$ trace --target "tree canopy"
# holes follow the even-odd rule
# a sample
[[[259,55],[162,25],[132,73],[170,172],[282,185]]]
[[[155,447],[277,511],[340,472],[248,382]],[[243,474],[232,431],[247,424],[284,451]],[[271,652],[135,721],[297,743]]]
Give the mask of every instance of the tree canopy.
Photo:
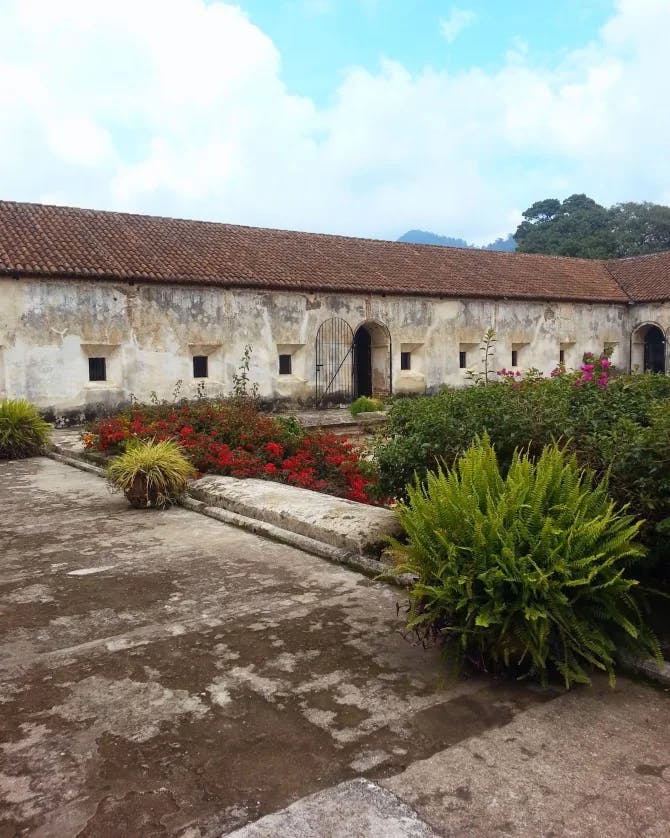
[[[513,234],[520,252],[603,259],[639,255],[670,249],[670,207],[646,202],[641,203],[627,202],[605,208],[584,194],[574,194],[562,201],[554,198],[547,198],[536,202],[523,213],[524,220]]]

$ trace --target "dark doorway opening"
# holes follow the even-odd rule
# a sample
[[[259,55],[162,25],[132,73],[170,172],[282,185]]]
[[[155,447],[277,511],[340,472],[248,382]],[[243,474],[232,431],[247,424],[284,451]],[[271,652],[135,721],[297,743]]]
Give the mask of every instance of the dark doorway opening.
[[[372,384],[372,341],[370,332],[362,325],[356,332],[354,338],[354,358],[355,396],[372,396],[373,389]]]
[[[651,325],[647,330],[644,337],[644,371],[665,374],[665,336],[659,327]]]

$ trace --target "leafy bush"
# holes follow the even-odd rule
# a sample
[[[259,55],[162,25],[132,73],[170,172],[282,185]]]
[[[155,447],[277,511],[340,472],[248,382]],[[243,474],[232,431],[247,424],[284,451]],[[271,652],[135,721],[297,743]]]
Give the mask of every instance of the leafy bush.
[[[591,473],[580,470],[575,457],[555,444],[546,446],[535,463],[528,454],[515,452],[506,477],[502,476],[492,443],[485,437],[475,442],[451,469],[428,473],[424,486],[416,482],[409,490],[409,501],[398,506],[399,519],[408,537],[408,545],[393,544],[402,571],[419,577],[411,593],[409,628],[441,635],[458,663],[470,658],[486,666],[508,666],[546,681],[551,668],[560,672],[567,689],[574,683],[590,683],[588,668],[605,670],[614,683],[614,654],[617,643],[624,642],[634,651],[659,654],[657,642],[643,626],[633,594],[637,582],[626,574],[645,552],[636,539],[641,523],[614,506],[604,482],[594,483]]]
[[[382,411],[384,407],[384,403],[381,400],[364,396],[360,396],[351,404],[350,409],[352,416],[355,416],[363,412],[369,412]]]
[[[173,440],[156,441],[152,440],[144,441],[135,440],[128,446],[126,451],[111,462],[107,470],[108,479],[112,488],[123,492],[131,504],[139,508],[166,508],[185,492],[189,479],[195,476],[196,472],[193,466],[184,456],[179,445]]]
[[[630,503],[632,511],[655,522],[670,516],[669,495],[663,487],[664,479],[670,487],[670,441],[667,429],[663,432],[661,416],[667,414],[670,397],[670,377],[647,374],[614,378],[605,388],[568,375],[549,379],[534,378],[510,383],[492,383],[488,386],[446,391],[436,396],[395,400],[389,414],[389,438],[379,445],[376,452],[380,474],[380,491],[389,496],[406,497],[405,487],[412,482],[414,473],[422,477],[441,459],[451,463],[476,437],[487,432],[495,446],[503,471],[510,465],[515,448],[525,449],[536,457],[545,445],[562,438],[577,455],[580,464],[591,467],[600,478],[612,468],[611,491],[619,504]]]
[[[261,414],[252,400],[233,397],[229,400],[184,402],[178,405],[137,405],[113,418],[95,421],[83,436],[86,448],[113,453],[123,451],[131,440],[137,439],[176,440],[198,471],[229,475],[240,478],[262,478],[291,484],[369,504],[377,498],[376,471],[374,465],[362,462],[353,446],[344,438],[320,431],[304,429],[295,419],[274,417]]]
[[[48,443],[51,426],[40,417],[35,407],[28,400],[19,399],[15,400],[3,399],[0,403],[0,458],[19,458],[28,457],[40,453]]]
[[[406,486],[412,482],[415,471],[421,478],[440,460],[451,462],[468,447],[477,435],[488,433],[494,443],[503,467],[509,467],[515,448],[531,448],[532,453],[539,453],[545,445],[563,434],[569,421],[569,405],[564,392],[570,389],[563,381],[552,380],[519,389],[504,383],[491,383],[487,386],[447,390],[436,396],[397,399],[389,411],[389,438],[376,447],[376,454],[380,475],[380,490],[388,496],[406,498]]]

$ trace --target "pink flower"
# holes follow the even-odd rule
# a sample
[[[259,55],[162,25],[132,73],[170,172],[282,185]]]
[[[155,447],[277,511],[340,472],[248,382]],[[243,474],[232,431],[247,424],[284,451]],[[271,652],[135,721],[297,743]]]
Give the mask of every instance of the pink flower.
[[[594,369],[595,364],[587,363],[586,363],[581,366],[581,370],[586,373],[591,373]]]
[[[610,360],[606,357],[601,358],[601,366],[603,369],[607,369],[611,364]]]
[[[518,370],[514,373],[516,377],[522,376],[521,375],[521,371]]]
[[[586,370],[583,375],[583,380],[586,381],[592,381],[593,379],[593,375],[590,371]]]

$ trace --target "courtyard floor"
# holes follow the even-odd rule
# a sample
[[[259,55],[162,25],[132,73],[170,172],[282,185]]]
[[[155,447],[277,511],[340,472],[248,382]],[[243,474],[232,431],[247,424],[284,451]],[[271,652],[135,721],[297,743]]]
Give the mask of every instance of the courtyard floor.
[[[45,458],[0,463],[0,836],[176,836],[200,838],[238,832],[239,836],[428,836],[551,835],[666,836],[670,830],[670,699],[667,692],[621,678],[615,691],[602,684],[568,694],[486,677],[444,682],[435,652],[414,648],[401,638],[403,593],[336,565],[179,508],[160,513],[131,510],[96,477]]]

